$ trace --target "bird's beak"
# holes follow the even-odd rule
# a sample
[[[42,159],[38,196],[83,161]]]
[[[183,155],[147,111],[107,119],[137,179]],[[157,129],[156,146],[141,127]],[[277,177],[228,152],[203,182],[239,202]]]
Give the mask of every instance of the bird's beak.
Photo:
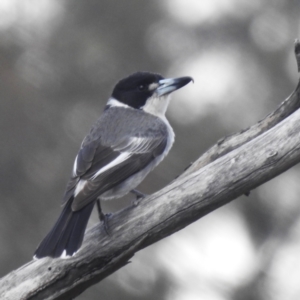
[[[182,77],[178,78],[174,78],[162,79],[159,81],[159,85],[157,89],[156,88],[156,92],[158,96],[162,96],[170,93],[174,91],[179,89],[187,84],[192,81],[193,81],[193,78],[189,77]]]

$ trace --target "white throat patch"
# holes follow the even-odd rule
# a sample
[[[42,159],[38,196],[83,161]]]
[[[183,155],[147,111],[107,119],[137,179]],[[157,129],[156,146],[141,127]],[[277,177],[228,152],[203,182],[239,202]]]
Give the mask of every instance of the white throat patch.
[[[170,101],[170,95],[167,95],[159,97],[155,94],[148,99],[147,99],[146,103],[143,107],[142,109],[146,112],[161,118],[164,118],[165,116],[166,111]]]

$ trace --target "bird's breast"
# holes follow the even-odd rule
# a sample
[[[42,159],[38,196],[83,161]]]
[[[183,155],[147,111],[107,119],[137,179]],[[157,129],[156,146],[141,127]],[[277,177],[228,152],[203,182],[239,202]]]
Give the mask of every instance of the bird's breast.
[[[173,144],[175,139],[175,135],[173,129],[169,123],[165,116],[161,118],[162,120],[165,124],[167,128],[168,134],[167,142],[166,147],[163,153],[162,154],[162,159],[166,156],[172,147]]]

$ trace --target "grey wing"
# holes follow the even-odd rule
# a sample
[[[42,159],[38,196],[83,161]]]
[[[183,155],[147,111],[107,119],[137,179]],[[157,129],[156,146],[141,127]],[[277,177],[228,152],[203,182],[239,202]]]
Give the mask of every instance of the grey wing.
[[[84,143],[75,160],[73,171],[73,175],[68,184],[64,199],[64,203],[74,195],[72,210],[79,210],[89,203],[95,200],[98,196],[116,186],[128,178],[144,168],[156,157],[162,154],[167,144],[167,136],[162,133],[155,137],[151,136],[124,138],[114,145],[107,146],[102,144],[101,137],[88,143]]]
[[[104,146],[97,142],[97,140],[94,140],[88,143],[83,143],[81,148],[78,153],[75,159],[73,169],[72,175],[67,185],[65,193],[63,199],[63,203],[67,202],[74,194],[76,187],[80,180],[84,175],[92,177],[94,172],[95,174],[97,170],[103,167],[108,164],[121,154],[110,147]]]

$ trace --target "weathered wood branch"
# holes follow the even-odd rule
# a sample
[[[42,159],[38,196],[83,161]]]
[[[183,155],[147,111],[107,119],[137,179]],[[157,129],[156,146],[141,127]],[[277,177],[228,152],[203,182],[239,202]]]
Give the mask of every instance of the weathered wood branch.
[[[128,263],[129,259],[138,251],[166,237],[190,224],[208,213],[280,174],[300,161],[300,113],[298,109],[300,101],[299,83],[294,93],[280,105],[280,107],[262,121],[243,132],[224,139],[206,153],[190,168],[180,177],[160,191],[144,199],[134,206],[129,207],[112,215],[109,220],[110,236],[106,235],[100,224],[88,230],[82,248],[74,257],[67,259],[56,259],[46,258],[36,261],[32,261],[7,275],[0,280],[0,299],[70,299],[75,297],[90,286],[101,280]],[[300,47],[298,42],[295,48]]]
[[[300,81],[295,90],[286,100],[281,103],[277,109],[269,114],[262,120],[248,128],[232,135],[225,137],[221,139],[212,147],[207,151],[184,172],[181,177],[191,173],[203,167],[209,163],[226,154],[251,140],[265,132],[283,120],[298,109],[300,106]],[[297,38],[295,41],[294,50],[297,64],[298,72],[300,72],[300,42]]]

